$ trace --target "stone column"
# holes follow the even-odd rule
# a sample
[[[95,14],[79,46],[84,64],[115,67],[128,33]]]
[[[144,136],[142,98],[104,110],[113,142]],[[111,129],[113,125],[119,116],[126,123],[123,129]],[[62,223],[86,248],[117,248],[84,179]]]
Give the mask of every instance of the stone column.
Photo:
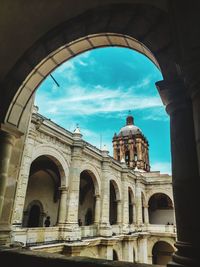
[[[4,198],[6,189],[6,185],[8,173],[9,164],[11,156],[12,150],[13,144],[14,146],[15,137],[9,133],[4,131],[0,131],[0,152],[1,150],[0,157],[0,216],[1,218],[2,208],[3,210]]]
[[[18,130],[5,124],[0,124],[0,220],[2,223],[3,212],[6,208],[4,201],[5,199],[6,190],[8,179],[8,175],[10,164],[12,154],[12,150],[16,140],[18,138],[23,134],[18,131]],[[10,225],[8,224],[3,225],[3,223],[0,227],[0,245],[4,245],[8,243],[10,243],[11,239],[10,232]]]
[[[117,200],[117,223],[119,226],[122,222],[122,204],[121,200]]]
[[[148,206],[149,208],[148,204],[146,204],[142,207],[144,207],[144,222],[145,224],[149,224],[149,219]]]
[[[136,209],[135,200],[133,203],[133,207],[132,205],[133,209],[133,224],[136,224]]]
[[[100,195],[96,195],[95,198],[95,215],[94,222],[95,224],[99,224],[100,218],[101,208],[101,204],[100,206],[101,202]]]
[[[129,167],[132,168],[134,167],[134,162],[133,164],[134,160],[134,146],[132,137],[130,137],[128,142],[129,144],[129,150],[130,156],[129,163]]]
[[[74,142],[72,150],[72,156],[70,168],[69,173],[69,187],[68,192],[67,207],[67,211],[64,238],[67,240],[77,240],[81,239],[81,235],[79,226],[78,225],[78,220],[79,198],[80,176],[80,171],[82,160],[82,156],[83,142],[81,138],[83,136],[78,132],[74,132]]]
[[[124,158],[125,160],[124,147],[124,141],[122,140],[119,141],[120,147],[120,161]]]
[[[22,160],[20,168],[19,175],[16,192],[13,210],[12,219],[12,225],[15,227],[21,227],[23,224],[24,207],[26,198],[26,193],[29,179],[30,167],[31,167],[33,151],[35,147],[35,140],[37,133],[34,125],[30,124],[30,126],[25,142],[24,150],[22,156]]]
[[[141,263],[148,263],[148,247],[147,236],[145,235],[141,235],[140,237],[139,235],[138,242],[138,262]]]
[[[101,210],[100,221],[100,225],[99,232],[101,236],[111,236],[112,234],[112,229],[110,225],[109,219],[109,215],[110,195],[110,185],[109,183],[110,179],[109,175],[110,167],[110,160],[108,156],[108,151],[102,151],[102,190],[101,194],[102,200]]]
[[[59,214],[58,217],[58,224],[61,225],[65,223],[66,221],[67,204],[67,198],[68,188],[66,187],[61,187],[59,188],[61,196],[60,197],[60,202],[58,214]]]
[[[142,167],[142,142],[141,144],[142,140],[139,138],[137,138],[136,141],[137,157],[137,160],[136,165],[138,168],[139,169],[143,168]]]
[[[125,163],[124,166],[122,173],[122,181],[123,197],[122,208],[123,206],[122,213],[123,211],[122,217],[123,233],[128,233],[129,231],[129,208],[128,189],[127,178],[128,168],[127,170]]]
[[[133,238],[135,237],[128,236],[124,236],[122,244],[122,252],[123,260],[126,261],[134,263],[132,262],[134,262],[133,259],[134,261],[133,256]]]
[[[162,81],[157,83],[158,90],[164,103],[167,107],[167,111],[170,116],[171,145],[172,155],[172,177],[174,200],[176,216],[177,236],[177,240],[176,244],[177,250],[173,256],[173,262],[168,264],[168,266],[182,266],[186,267],[193,266],[199,266],[199,242],[200,238],[198,214],[199,206],[199,195],[200,181],[198,165],[197,152],[194,129],[194,122],[191,99],[187,95],[184,85],[179,81],[173,83],[169,83]]]
[[[141,225],[142,223],[142,204],[141,193],[140,184],[138,180],[136,180],[136,194],[135,198],[136,214],[136,219],[137,225]]]
[[[118,160],[118,156],[117,145],[117,141],[113,141],[113,158],[116,160]]]
[[[199,81],[198,86],[196,84],[195,88],[191,88],[193,89],[191,93],[193,109],[193,116],[194,120],[195,134],[196,143],[198,156],[198,160],[199,172],[200,174],[200,83]]]

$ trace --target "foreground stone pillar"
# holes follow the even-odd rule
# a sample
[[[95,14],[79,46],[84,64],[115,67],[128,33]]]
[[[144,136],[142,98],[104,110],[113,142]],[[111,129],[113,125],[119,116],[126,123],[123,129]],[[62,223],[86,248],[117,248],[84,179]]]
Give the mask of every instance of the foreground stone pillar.
[[[4,198],[6,189],[6,185],[8,173],[9,164],[11,156],[12,150],[13,144],[14,146],[15,137],[9,133],[4,131],[0,131],[0,173],[0,216],[1,218],[2,208],[3,210]]]
[[[17,138],[19,138],[22,134],[16,129],[4,124],[0,124],[0,221],[2,218],[2,213],[4,205],[4,200],[5,196],[8,177],[8,174],[9,168],[12,152],[13,147]],[[10,226],[8,225],[4,225],[6,226],[1,225],[0,228],[0,244],[5,244],[9,242],[10,242]]]
[[[23,150],[22,158],[19,175],[18,178],[17,186],[15,198],[13,209],[12,220],[12,226],[16,228],[21,227],[26,225],[26,221],[24,219],[23,221],[24,214],[23,214],[26,197],[26,194],[28,185],[30,170],[31,165],[32,161],[32,157],[35,146],[35,141],[37,133],[36,132],[35,128],[31,123],[29,129],[27,136],[25,140],[25,147],[29,147],[28,148]],[[25,223],[25,225],[22,224]]]
[[[200,173],[200,82],[198,87],[192,90],[191,97],[192,97],[193,111],[194,122],[195,132],[196,143],[198,156],[198,160],[199,172]]]
[[[184,267],[195,266],[199,266],[200,257],[199,256],[199,242],[200,238],[199,221],[197,218],[199,207],[199,197],[200,179],[198,169],[197,151],[195,142],[194,125],[191,99],[187,95],[184,87],[182,83],[177,81],[178,82],[171,84],[163,81],[157,83],[158,90],[164,103],[167,107],[167,111],[170,116],[171,139],[172,161],[172,177],[175,208],[176,215],[177,237],[176,245],[177,249],[173,256],[173,262],[168,264],[169,267],[176,266]]]

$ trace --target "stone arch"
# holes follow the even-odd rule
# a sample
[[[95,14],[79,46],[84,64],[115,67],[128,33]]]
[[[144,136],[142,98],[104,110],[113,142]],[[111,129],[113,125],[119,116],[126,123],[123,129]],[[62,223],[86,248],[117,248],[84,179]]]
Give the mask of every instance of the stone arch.
[[[121,187],[116,177],[112,176],[111,177],[109,181],[110,182],[112,182],[115,189],[116,195],[116,200],[119,201],[122,199]]]
[[[47,150],[45,154],[45,149],[40,153],[42,151],[35,149],[32,159],[34,159],[30,165],[29,174],[27,178],[28,182],[27,184],[26,193],[24,197],[24,207],[25,211],[24,216],[26,213],[26,207],[29,203],[31,201],[36,198],[41,202],[44,208],[45,214],[49,216],[50,220],[51,226],[55,226],[58,222],[58,218],[59,210],[61,195],[60,190],[62,187],[66,188],[66,178],[61,175],[65,173],[60,163],[53,153],[50,157]],[[62,176],[64,179],[65,184],[61,182]]]
[[[170,198],[168,194],[164,193],[156,193],[152,194],[148,201],[148,205],[149,223],[152,224],[162,224],[169,225],[174,224],[174,212],[172,199]]]
[[[95,195],[99,196],[101,191],[101,181],[99,173],[95,167],[91,164],[87,163],[85,163],[81,166],[80,173],[84,171],[88,171],[90,174],[94,184],[95,191]]]
[[[120,215],[119,213],[119,209],[120,205],[121,197],[119,186],[115,179],[112,179],[112,177],[109,181],[109,196],[110,194],[109,203],[109,220],[111,225],[116,224],[117,224]]]
[[[155,244],[160,241],[166,242],[169,243],[173,248],[175,252],[176,250],[176,248],[174,244],[175,244],[175,238],[171,237],[157,237],[153,236],[149,238],[148,245],[148,257],[151,258],[152,258],[152,251]]]
[[[44,213],[44,209],[42,203],[38,200],[32,200],[28,205],[25,211],[24,212],[23,220],[22,225],[26,227],[42,227],[43,225],[43,220],[45,215]],[[40,213],[36,214],[38,215],[34,214],[33,218],[29,218],[31,217],[31,212],[33,207],[38,207],[38,212]],[[34,219],[34,221],[31,220]]]
[[[37,146],[36,146],[32,155],[32,162],[36,159],[41,156],[46,156],[50,158],[57,166],[59,170],[60,174],[61,182],[61,187],[68,187],[69,181],[68,182],[69,172],[69,164],[65,158],[63,154],[54,147],[50,145],[46,144],[42,144]]]
[[[91,225],[95,223],[95,215],[97,211],[96,210],[100,208],[96,206],[97,196],[99,199],[99,186],[97,182],[97,180],[93,172],[87,169],[81,168],[84,170],[80,172],[79,197],[79,203],[78,216],[78,220],[79,226],[86,225]]]
[[[48,74],[58,66],[68,59],[85,51],[99,47],[108,46],[118,46],[127,47],[136,50],[145,55],[158,66],[159,66],[165,78],[176,77],[177,72],[172,53],[170,49],[170,43],[169,24],[166,13],[160,9],[146,4],[136,3],[134,4],[115,4],[89,10],[81,15],[66,21],[49,32],[39,40],[21,57],[5,79],[4,86],[12,90],[7,101],[5,111],[2,115],[6,119],[2,119],[6,122],[16,126],[20,129],[20,124],[23,113],[29,100],[38,86]],[[135,19],[135,11],[138,15]],[[143,27],[137,27],[142,23]],[[27,68],[23,67],[28,64]]]
[[[113,246],[113,251],[115,251],[117,258],[118,261],[121,261],[122,259],[122,243],[120,242],[116,242]]]
[[[160,193],[158,194],[163,194],[168,196],[173,204],[174,204],[173,201],[173,199],[172,192],[168,192],[167,190],[161,189],[153,189],[153,191],[152,189],[146,197],[146,202],[149,203],[150,198],[155,194]]]
[[[172,255],[175,251],[173,246],[167,241],[160,240],[155,242],[152,248],[152,264],[166,265],[168,262],[172,260]]]

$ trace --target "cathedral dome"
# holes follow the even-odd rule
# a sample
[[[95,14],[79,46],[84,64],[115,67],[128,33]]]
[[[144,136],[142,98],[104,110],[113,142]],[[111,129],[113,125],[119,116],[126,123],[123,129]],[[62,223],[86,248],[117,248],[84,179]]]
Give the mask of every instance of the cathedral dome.
[[[122,127],[119,133],[119,135],[125,136],[129,136],[130,134],[134,135],[139,134],[143,133],[142,132],[139,127],[135,126],[134,124],[134,120],[133,116],[130,115],[132,114],[129,114],[126,119],[126,126]]]
[[[123,127],[122,127],[119,133],[119,135],[125,136],[129,136],[131,134],[133,135],[140,134],[142,133],[140,129],[141,128],[136,127],[138,126],[132,125],[127,125]]]

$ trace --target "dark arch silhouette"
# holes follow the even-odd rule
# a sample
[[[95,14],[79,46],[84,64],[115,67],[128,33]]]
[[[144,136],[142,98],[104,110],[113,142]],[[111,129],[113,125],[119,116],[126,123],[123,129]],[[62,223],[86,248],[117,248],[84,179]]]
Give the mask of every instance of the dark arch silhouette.
[[[116,250],[113,249],[113,259],[114,261],[118,261],[119,260],[118,255],[116,251]]]
[[[115,188],[112,181],[110,181],[110,195],[109,212],[109,220],[111,225],[116,224],[117,222],[117,201]]]
[[[173,247],[168,243],[164,241],[159,241],[155,243],[152,250],[152,263],[155,264],[165,265],[172,259],[172,255],[174,251]]]
[[[40,212],[41,214],[40,207],[37,205],[33,205],[31,208],[29,213],[28,224],[27,226],[30,227],[39,227],[40,225],[39,226],[40,216]]]

